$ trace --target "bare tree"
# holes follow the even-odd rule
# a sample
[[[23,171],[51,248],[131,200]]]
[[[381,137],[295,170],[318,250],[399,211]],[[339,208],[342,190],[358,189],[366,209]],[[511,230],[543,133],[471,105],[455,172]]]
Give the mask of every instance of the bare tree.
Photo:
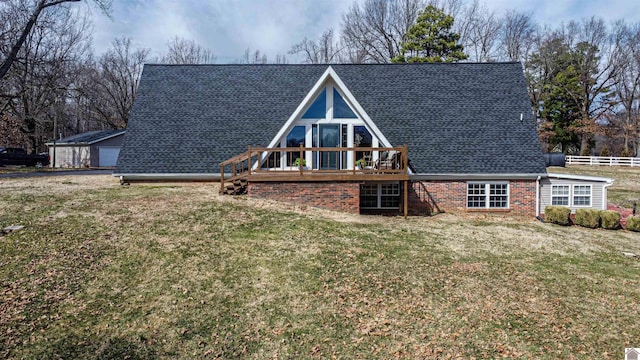
[[[341,35],[343,45],[347,48],[350,53],[361,54],[362,62],[388,63],[399,54],[408,29],[414,24],[420,10],[424,9],[425,2],[421,0],[368,0],[362,5],[356,2],[347,13],[343,15]]]
[[[524,13],[513,10],[509,10],[505,14],[502,21],[503,24],[500,36],[500,47],[502,52],[500,56],[510,61],[517,61],[526,60],[527,56],[526,54],[531,50],[536,30],[536,26],[533,21],[531,13]]]
[[[92,102],[92,107],[101,121],[112,128],[124,128],[128,122],[129,113],[133,105],[137,88],[142,70],[149,53],[149,49],[133,49],[131,38],[120,38],[114,40],[112,48],[100,57],[96,69],[93,74],[93,85],[83,89],[85,96]]]
[[[20,50],[24,44],[32,30],[38,21],[41,14],[45,9],[65,3],[78,2],[82,0],[41,0],[25,2],[24,0],[10,3],[8,6],[18,9],[24,14],[28,13],[29,15],[26,21],[20,26],[20,30],[16,29],[19,35],[2,61],[0,68],[0,80],[4,78],[14,62]],[[94,0],[99,7],[105,12],[110,8],[111,0]]]
[[[288,54],[302,54],[304,58],[303,62],[312,64],[333,63],[339,61],[340,45],[335,43],[333,37],[333,30],[331,29],[325,31],[317,41],[310,40],[305,37],[303,41],[297,44],[293,45]]]
[[[579,109],[580,119],[574,129],[581,137],[581,153],[585,153],[598,127],[598,122],[613,108],[613,104],[610,100],[610,90],[613,84],[618,68],[615,60],[615,52],[604,19],[593,17],[588,19],[583,19],[580,23],[572,22],[568,25],[568,33],[575,35],[569,38],[577,42],[573,47],[574,53],[578,54],[578,63],[576,67],[578,71],[579,82],[582,86],[576,89],[566,89]]]
[[[242,61],[246,64],[267,64],[268,62],[268,58],[266,54],[263,53],[262,54],[260,50],[256,49],[256,50],[252,52],[249,47],[247,48],[244,53]]]
[[[494,13],[483,7],[479,4],[478,0],[475,0],[470,6],[463,8],[457,20],[461,32],[461,43],[469,56],[469,61],[483,62],[494,61],[498,58],[497,49],[498,41],[502,26],[501,22]]]
[[[206,64],[215,62],[216,58],[211,50],[203,47],[192,40],[188,40],[183,38],[175,37],[168,44],[168,52],[162,57],[160,61],[167,64]]]
[[[619,129],[623,139],[623,150],[627,156],[636,155],[638,151],[637,147],[640,128],[640,23],[631,26],[621,21],[614,23],[613,38],[616,45],[615,49],[614,60],[618,69],[615,75],[615,84],[613,88],[617,102],[622,108],[620,112],[615,116],[611,117],[612,123]]]
[[[2,81],[2,93],[8,94],[2,110],[6,113],[5,119],[12,119],[20,124],[20,131],[29,137],[29,143],[24,146],[33,149],[42,149],[44,140],[51,138],[52,128],[53,106],[57,98],[64,105],[74,79],[73,73],[74,65],[89,56],[88,22],[83,18],[78,19],[68,8],[61,7],[54,11],[47,12],[40,15],[42,25],[35,25],[27,35],[19,51],[14,57],[13,64]]]

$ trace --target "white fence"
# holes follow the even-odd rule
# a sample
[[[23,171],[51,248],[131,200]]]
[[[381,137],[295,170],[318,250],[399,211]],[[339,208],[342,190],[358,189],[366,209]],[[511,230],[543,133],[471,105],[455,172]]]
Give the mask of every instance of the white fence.
[[[630,167],[640,166],[640,158],[628,157],[612,157],[590,156],[577,156],[568,155],[566,158],[566,165],[592,165],[615,166],[632,166]]]

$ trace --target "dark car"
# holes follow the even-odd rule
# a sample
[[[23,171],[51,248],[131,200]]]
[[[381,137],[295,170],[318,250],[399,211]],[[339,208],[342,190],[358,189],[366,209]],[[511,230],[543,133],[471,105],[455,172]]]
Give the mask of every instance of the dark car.
[[[49,155],[32,154],[28,154],[24,149],[20,148],[5,148],[0,150],[0,166],[11,165],[19,165],[41,167],[45,166],[49,164]]]

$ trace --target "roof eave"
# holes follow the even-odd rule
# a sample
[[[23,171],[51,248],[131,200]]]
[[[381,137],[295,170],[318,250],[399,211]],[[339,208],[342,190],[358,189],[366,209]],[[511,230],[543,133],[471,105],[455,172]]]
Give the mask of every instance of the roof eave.
[[[484,180],[534,180],[547,175],[544,173],[501,173],[499,174],[483,173],[462,174],[458,173],[436,174],[418,173],[410,176],[410,180]]]
[[[114,172],[112,176],[121,178],[122,180],[129,181],[193,181],[211,181],[220,179],[220,174],[208,173],[118,173]]]
[[[613,183],[614,179],[610,178],[600,177],[581,175],[568,174],[556,173],[549,173],[548,172],[547,177],[552,178],[578,180],[592,181],[601,182]]]

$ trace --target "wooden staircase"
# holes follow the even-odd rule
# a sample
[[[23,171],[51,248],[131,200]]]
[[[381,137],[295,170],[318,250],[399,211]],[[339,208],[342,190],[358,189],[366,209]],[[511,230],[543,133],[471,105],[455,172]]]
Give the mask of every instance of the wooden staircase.
[[[222,193],[228,195],[241,195],[246,194],[247,190],[247,185],[248,183],[246,178],[239,178],[241,179],[236,179],[232,181],[232,182],[225,185]]]

